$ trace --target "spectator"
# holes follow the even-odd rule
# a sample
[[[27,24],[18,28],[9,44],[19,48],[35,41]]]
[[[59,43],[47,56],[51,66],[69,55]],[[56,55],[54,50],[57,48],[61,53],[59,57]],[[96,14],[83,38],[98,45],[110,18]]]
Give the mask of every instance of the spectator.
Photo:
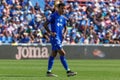
[[[120,9],[119,11],[120,5],[120,0],[113,1],[109,1],[109,4],[103,0],[99,0],[99,1],[96,0],[91,2],[90,0],[87,1],[84,6],[79,5],[79,2],[77,1],[68,3],[67,0],[65,0],[63,1],[67,4],[65,14],[65,18],[66,18],[68,22],[67,25],[69,29],[68,32],[68,34],[65,39],[64,43],[69,44],[111,44],[120,44],[120,35],[119,37],[120,31]],[[0,3],[0,43],[45,43],[49,43],[49,39],[47,34],[44,28],[43,29],[43,24],[45,21],[45,20],[50,18],[50,14],[57,9],[55,9],[55,5],[56,7],[58,3],[59,2],[63,0],[60,0],[54,2],[53,0],[45,0],[45,7],[43,11],[38,3],[37,3],[34,5],[33,5],[31,0],[1,0]]]

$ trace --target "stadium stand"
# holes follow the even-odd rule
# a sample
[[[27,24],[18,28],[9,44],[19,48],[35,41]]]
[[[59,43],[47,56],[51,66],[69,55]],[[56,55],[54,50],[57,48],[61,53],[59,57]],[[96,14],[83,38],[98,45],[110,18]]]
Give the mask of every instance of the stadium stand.
[[[65,39],[64,42],[64,44],[120,44],[120,0],[113,0],[115,1],[107,0],[98,0],[100,1],[94,0],[62,0],[66,5],[65,16],[68,22],[67,27],[68,25],[68,34]],[[49,18],[51,13],[54,8],[54,1],[52,0],[5,0],[1,0],[0,3],[0,43],[2,44],[21,43],[39,43],[37,44],[45,43],[49,43],[49,39],[45,30],[43,27],[43,23]],[[109,5],[108,3],[109,1]]]

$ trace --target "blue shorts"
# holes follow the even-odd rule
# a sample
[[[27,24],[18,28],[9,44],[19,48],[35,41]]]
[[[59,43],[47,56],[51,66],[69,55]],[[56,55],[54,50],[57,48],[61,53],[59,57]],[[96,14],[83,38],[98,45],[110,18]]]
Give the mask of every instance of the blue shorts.
[[[62,49],[62,41],[56,38],[51,37],[50,40],[52,46],[52,50],[58,50]]]

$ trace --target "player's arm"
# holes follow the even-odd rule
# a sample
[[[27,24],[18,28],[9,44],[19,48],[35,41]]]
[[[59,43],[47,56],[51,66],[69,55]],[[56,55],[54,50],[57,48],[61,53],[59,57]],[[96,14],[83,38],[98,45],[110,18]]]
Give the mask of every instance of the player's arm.
[[[67,34],[67,26],[65,26],[63,32],[63,37],[64,39]]]
[[[67,21],[66,17],[64,23],[65,21],[64,25],[63,34],[63,40],[67,34]],[[64,15],[64,17],[65,17],[65,16]]]
[[[47,33],[50,37],[50,34],[52,36],[56,36],[56,33],[50,31],[50,29],[48,27],[49,22],[47,20],[44,24],[44,27],[47,32]]]
[[[44,26],[44,27],[48,34],[49,36],[51,33],[51,32],[48,27],[49,22],[47,21],[46,21],[43,26]]]

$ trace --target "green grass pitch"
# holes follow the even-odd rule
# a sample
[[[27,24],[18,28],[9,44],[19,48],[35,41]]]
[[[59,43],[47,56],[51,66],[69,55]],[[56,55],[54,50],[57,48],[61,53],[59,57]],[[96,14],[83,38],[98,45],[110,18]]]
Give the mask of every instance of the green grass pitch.
[[[77,71],[78,74],[77,75],[72,77],[68,77],[66,76],[66,72],[63,67],[59,60],[55,60],[55,62],[53,68],[53,73],[57,74],[59,76],[57,77],[46,77],[47,64],[47,60],[41,60],[36,59],[38,60],[0,60],[0,80],[120,80],[120,60],[68,60],[69,67],[74,71]]]

